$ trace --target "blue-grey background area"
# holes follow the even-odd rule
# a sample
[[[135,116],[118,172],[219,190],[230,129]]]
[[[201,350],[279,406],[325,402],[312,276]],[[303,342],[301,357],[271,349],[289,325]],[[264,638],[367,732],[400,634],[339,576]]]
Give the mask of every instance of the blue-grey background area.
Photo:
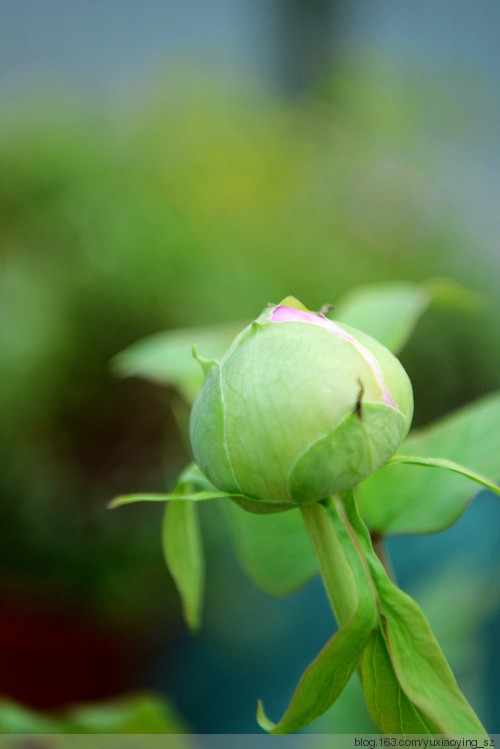
[[[437,5],[431,0],[415,3],[410,0],[387,0],[375,3],[364,0],[301,3],[290,0],[214,0],[208,3],[203,0],[141,0],[3,0],[0,4],[2,19],[0,30],[1,56],[0,82],[4,91],[56,76],[62,81],[106,94],[144,84],[166,64],[182,60],[189,63],[200,60],[216,67],[226,74],[275,81],[283,74],[284,64],[281,59],[292,55],[279,34],[302,12],[302,22],[310,32],[311,46],[318,48],[318,29],[314,27],[314,18],[321,18],[330,52],[342,54],[356,46],[381,49],[396,60],[424,62],[430,67],[444,63],[479,72],[495,86],[500,88],[500,52],[498,41],[500,10],[498,4],[482,0],[472,3],[465,0],[444,0]]]
[[[499,141],[500,109],[500,4],[489,0],[419,0],[348,0],[333,2],[287,0],[0,0],[0,107],[30,98],[61,95],[111,111],[127,102],[139,102],[157,86],[176,86],[184,70],[191,78],[201,71],[253,90],[264,89],[277,99],[285,99],[305,90],[332,70],[355,67],[360,59],[381,60],[395,87],[401,85],[400,70],[411,69],[433,90],[449,90],[469,116],[465,127],[456,133],[451,112],[449,128],[435,130],[433,121],[425,124],[435,149],[440,184],[478,242],[470,251],[482,263],[487,262],[493,287],[500,280]],[[136,672],[136,687],[158,690],[169,697],[193,733],[253,733],[256,699],[261,698],[273,720],[284,710],[300,674],[332,634],[333,624],[319,580],[283,601],[266,597],[244,579],[229,548],[222,543],[219,549],[210,549],[206,625],[198,637],[161,638]],[[389,544],[399,584],[423,604],[446,652],[447,642],[460,684],[471,699],[483,694],[481,717],[491,731],[500,731],[498,679],[500,664],[498,603],[500,505],[494,496],[483,491],[456,527],[436,537],[392,539]],[[463,594],[447,583],[447,575],[463,578]],[[340,722],[324,723],[324,732],[343,729]],[[470,634],[470,648],[459,651],[459,641]],[[285,746],[298,746],[291,737]]]

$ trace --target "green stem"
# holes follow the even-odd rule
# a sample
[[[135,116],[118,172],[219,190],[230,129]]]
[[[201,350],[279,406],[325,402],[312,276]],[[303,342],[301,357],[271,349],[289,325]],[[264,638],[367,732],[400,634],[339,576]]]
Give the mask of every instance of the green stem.
[[[354,576],[335,531],[330,521],[326,508],[320,502],[300,507],[302,516],[318,561],[320,571],[329,601],[339,626],[343,626],[353,616],[358,606],[358,597],[357,588]]]

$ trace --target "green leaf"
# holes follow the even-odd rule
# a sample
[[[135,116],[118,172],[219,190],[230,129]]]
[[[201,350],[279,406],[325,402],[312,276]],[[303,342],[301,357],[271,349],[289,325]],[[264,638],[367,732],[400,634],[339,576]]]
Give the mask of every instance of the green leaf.
[[[177,482],[176,489],[182,490],[188,487],[190,491],[195,490],[199,492],[206,491],[216,491],[216,487],[206,478],[197,464],[191,461],[181,473]]]
[[[197,631],[201,624],[201,615],[205,577],[205,565],[196,503],[192,501],[170,502],[165,511],[162,536],[164,557],[168,568],[175,582],[181,598],[184,617],[187,624],[192,631]]]
[[[254,515],[231,503],[224,503],[223,509],[229,526],[234,547],[243,569],[253,583],[266,593],[277,596],[286,596],[298,590],[310,581],[318,572],[317,564],[299,510],[295,509],[277,514]]]
[[[432,295],[434,305],[464,313],[473,314],[481,313],[485,307],[485,301],[482,294],[463,286],[450,278],[442,277],[434,277],[425,282],[425,286]]]
[[[182,392],[188,401],[192,401],[203,383],[203,373],[198,363],[193,357],[192,348],[194,344],[202,355],[210,359],[220,359],[231,343],[233,339],[245,324],[230,323],[220,325],[177,329],[155,334],[139,341],[118,354],[111,361],[112,370],[119,376],[124,377],[136,376],[175,387]]]
[[[336,320],[359,329],[375,338],[394,353],[398,353],[408,341],[420,318],[430,304],[450,306],[456,309],[469,311],[479,309],[478,295],[448,279],[432,279],[426,283],[418,284],[407,282],[387,282],[378,284],[359,286],[348,292],[343,296],[331,315]]]
[[[204,501],[216,499],[226,499],[230,496],[224,492],[219,492],[204,491],[181,494],[177,493],[165,494],[140,494],[122,495],[115,498],[108,504],[108,508],[112,509],[129,504],[140,502],[173,502],[175,503],[187,501],[192,502]]]
[[[358,596],[357,609],[352,617],[333,637],[306,671],[301,679],[289,706],[279,723],[274,724],[266,717],[262,704],[258,704],[257,719],[261,727],[268,732],[274,734],[292,733],[300,730],[317,718],[330,708],[343,691],[356,667],[377,620],[377,612],[372,588],[357,547],[333,505],[328,514],[345,556],[354,575]]]
[[[387,462],[386,466],[398,464],[408,464],[426,467],[438,468],[450,471],[459,474],[489,489],[495,493],[500,494],[500,487],[489,479],[467,468],[447,459],[439,458],[399,455],[395,455]]]
[[[0,698],[0,734],[58,734],[64,732],[64,728],[57,719],[26,707],[18,703],[6,698]]]
[[[121,506],[138,502],[155,502],[202,501],[217,499],[226,499],[232,497],[226,493],[218,491],[206,478],[199,468],[195,463],[190,463],[182,472],[179,477],[177,483],[172,492],[163,494],[140,494],[122,495],[113,499],[108,505],[109,510]],[[248,498],[238,495],[238,498],[245,500]]]
[[[310,312],[310,310],[301,303],[298,299],[293,296],[288,296],[280,301],[278,306],[285,306],[290,307],[294,309],[299,310],[306,312]]]
[[[96,704],[86,704],[74,706],[65,713],[64,718],[67,725],[66,732],[71,733],[102,734],[178,734],[187,733],[185,729],[171,707],[165,700],[149,695],[136,695]],[[177,747],[187,747],[188,743],[183,739],[173,745]]]
[[[461,517],[475,493],[470,483],[462,476],[446,471],[423,471],[410,466],[394,465],[389,469],[380,469],[358,486],[358,496],[362,515],[372,529],[382,534],[415,534],[436,533],[449,527]],[[430,455],[459,464],[467,465],[474,473],[500,478],[500,392],[496,392],[458,410],[427,428],[411,434],[399,449],[402,456],[424,457]]]
[[[104,702],[74,705],[61,712],[50,714],[40,713],[8,699],[0,699],[0,733],[7,734],[178,734],[180,738],[173,740],[172,747],[176,749],[186,749],[191,745],[181,734],[188,733],[168,702],[155,696],[145,694],[129,696]],[[80,745],[75,738],[75,746]],[[81,746],[87,745],[82,742]]]
[[[373,550],[369,534],[360,517],[351,493],[344,493],[346,515],[366,560],[377,592],[380,614],[380,629],[384,637],[394,673],[402,691],[430,728],[434,728],[436,733],[451,734],[484,734],[484,729],[471,707],[463,695],[422,611],[413,600],[390,581],[384,568]]]
[[[401,350],[413,331],[419,319],[431,301],[432,295],[425,286],[407,282],[389,282],[356,287],[343,296],[331,315],[334,319],[363,331],[375,338],[395,353]]]
[[[312,725],[305,728],[303,733],[328,734],[374,734],[378,732],[367,706],[360,678],[352,677],[341,695],[331,709],[317,719]],[[322,749],[328,749],[324,744]]]
[[[371,715],[381,732],[385,734],[419,734],[436,733],[435,728],[425,720],[418,709],[410,701],[398,682],[389,654],[385,638],[378,628],[371,636],[369,642],[362,655],[360,666],[360,672],[367,705]]]
[[[387,579],[380,576],[376,583],[381,600],[381,609],[385,618],[385,632],[394,670],[405,693],[425,718],[433,724],[439,733],[454,734],[468,733],[481,735],[485,730],[459,688],[451,670],[437,642],[423,613],[416,603]]]

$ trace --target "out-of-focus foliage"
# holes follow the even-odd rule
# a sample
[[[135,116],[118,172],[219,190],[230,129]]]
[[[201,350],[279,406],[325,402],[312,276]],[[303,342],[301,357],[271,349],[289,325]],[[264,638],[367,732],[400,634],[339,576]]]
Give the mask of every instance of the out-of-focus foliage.
[[[218,325],[196,328],[183,328],[155,334],[133,344],[124,351],[115,356],[112,363],[113,369],[121,377],[138,376],[164,385],[170,384],[180,391],[190,403],[194,399],[203,381],[203,371],[193,355],[192,348],[194,339],[203,357],[220,359],[237,333],[244,328],[245,324],[222,323]]]
[[[0,700],[0,733],[5,734],[53,734],[68,733],[81,734],[179,734],[186,733],[185,727],[167,702],[157,697],[142,695],[119,699],[109,702],[73,706],[58,714],[44,714],[34,711],[7,699]],[[188,745],[184,740],[179,740],[179,749]]]
[[[429,306],[443,306],[456,311],[477,311],[480,301],[480,296],[446,279],[436,279],[420,284],[408,282],[389,282],[358,286],[343,295],[330,316],[338,321],[359,329],[375,338],[397,355],[406,345],[420,318]],[[193,352],[193,346],[206,359],[220,360],[235,337],[249,322],[244,323],[221,323],[215,326],[181,328],[155,334],[137,342],[115,356],[112,362],[113,370],[121,377],[139,377],[178,389],[189,402],[193,401],[204,380],[204,374]]]
[[[118,493],[166,490],[187,457],[172,416],[186,407],[175,391],[134,379],[119,381],[109,372],[108,360],[138,339],[165,329],[249,319],[266,304],[293,293],[316,309],[357,285],[398,278],[416,282],[432,276],[447,276],[478,291],[492,286],[494,274],[471,259],[471,243],[435,180],[436,148],[426,150],[424,122],[449,117],[440,92],[430,98],[414,80],[400,86],[375,73],[340,74],[318,94],[283,102],[255,93],[246,97],[205,80],[134,104],[126,102],[104,115],[97,107],[69,104],[49,95],[44,103],[17,102],[2,107],[0,147],[0,588],[29,596],[37,589],[56,601],[69,598],[71,608],[121,624],[143,618],[165,602],[175,609],[162,564],[157,513],[139,506],[121,514],[106,514],[105,502]],[[403,358],[415,387],[418,423],[423,423],[497,386],[500,355],[494,304],[487,299],[484,312],[472,315],[429,308]]]

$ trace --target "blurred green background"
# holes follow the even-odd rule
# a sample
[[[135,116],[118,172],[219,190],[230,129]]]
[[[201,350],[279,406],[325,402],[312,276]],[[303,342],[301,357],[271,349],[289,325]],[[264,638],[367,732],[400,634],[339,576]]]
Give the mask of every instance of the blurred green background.
[[[363,13],[368,3],[316,2],[216,2],[210,11],[200,3],[38,2],[2,0],[4,56],[0,89],[0,693],[43,711],[145,689],[164,693],[184,716],[193,733],[253,732],[255,699],[262,697],[279,712],[303,667],[330,635],[331,625],[318,583],[286,602],[267,599],[242,580],[217,522],[206,516],[209,575],[207,627],[195,642],[186,637],[175,592],[161,559],[158,509],[144,506],[109,514],[104,506],[115,494],[168,489],[190,455],[174,415],[186,408],[179,393],[138,379],[118,380],[108,364],[112,356],[143,336],[169,328],[253,319],[268,302],[293,294],[314,310],[361,283],[446,277],[476,293],[432,305],[402,357],[415,388],[417,426],[498,387],[500,369],[498,191],[491,174],[498,161],[498,50],[491,45],[491,27],[500,15],[482,2],[468,12],[465,3],[445,3],[454,23],[432,4],[388,3],[384,11]],[[432,611],[477,711],[493,732],[500,698],[493,688],[498,670],[498,545],[499,511],[487,495],[454,530],[440,536],[392,544],[402,585]],[[361,730],[359,695],[353,685],[342,708],[321,730]],[[315,606],[314,633],[306,612]]]

